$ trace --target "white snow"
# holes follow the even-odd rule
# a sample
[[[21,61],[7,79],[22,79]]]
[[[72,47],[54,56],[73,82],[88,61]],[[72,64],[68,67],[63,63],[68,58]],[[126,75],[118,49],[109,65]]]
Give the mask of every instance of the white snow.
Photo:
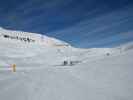
[[[43,41],[42,40],[42,36],[34,33],[30,33],[17,31],[13,31],[7,30],[0,28],[0,100],[132,100],[133,98],[133,76],[132,78],[133,72],[133,43],[129,43],[115,48],[97,48],[83,49],[75,48],[66,43],[50,37],[44,36]],[[14,39],[8,39],[3,37],[2,34],[12,35],[13,36],[28,37],[36,40],[36,42],[30,43],[25,42]],[[70,65],[62,66],[64,60],[76,62],[73,66]],[[11,65],[16,63],[16,72],[13,72]]]

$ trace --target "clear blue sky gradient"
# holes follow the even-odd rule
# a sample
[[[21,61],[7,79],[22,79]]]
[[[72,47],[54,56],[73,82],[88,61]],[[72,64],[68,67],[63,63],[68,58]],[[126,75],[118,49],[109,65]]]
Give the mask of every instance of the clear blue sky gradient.
[[[35,32],[58,38],[59,39],[67,42],[71,44],[76,47],[81,47],[85,48],[94,47],[110,47],[119,45],[126,42],[133,41],[133,0],[0,0],[0,26],[4,28],[16,30],[20,30],[30,32]]]

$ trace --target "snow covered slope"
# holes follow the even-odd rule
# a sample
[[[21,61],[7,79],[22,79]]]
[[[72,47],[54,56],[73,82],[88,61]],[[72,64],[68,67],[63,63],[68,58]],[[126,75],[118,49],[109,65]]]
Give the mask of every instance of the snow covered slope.
[[[0,31],[0,91],[0,100],[132,100],[133,98],[133,76],[132,78],[133,72],[133,60],[132,62],[133,56],[133,43],[126,44],[119,47],[113,48],[97,48],[83,49],[75,48],[64,42],[48,37],[32,33],[27,33],[23,32],[6,30],[1,28]],[[16,72],[13,72],[11,65],[16,63]],[[63,65],[63,61],[72,62],[72,64]]]
[[[29,32],[15,31],[7,30],[0,27],[0,39],[4,40],[2,41],[7,41],[7,39],[9,43],[10,42],[15,43],[13,42],[18,43],[20,43],[21,44],[25,42],[26,43],[36,44],[41,45],[49,46],[53,45],[51,46],[56,45],[70,45],[62,41],[56,40],[58,39],[48,37],[40,34],[30,33]]]

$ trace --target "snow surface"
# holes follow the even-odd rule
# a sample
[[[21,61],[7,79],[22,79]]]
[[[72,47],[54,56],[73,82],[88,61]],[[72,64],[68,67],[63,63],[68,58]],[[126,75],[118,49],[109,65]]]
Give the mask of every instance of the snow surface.
[[[37,34],[24,32],[7,30],[0,28],[0,100],[133,100],[133,76],[132,78],[133,72],[133,43],[129,43],[115,48],[97,48],[83,49],[75,48],[64,42],[56,39],[45,36],[42,42],[42,36]],[[28,37],[35,39],[38,42],[32,43],[27,43],[22,41],[10,39],[3,38],[2,34],[8,34],[8,35]],[[76,62],[73,66],[69,65],[65,66],[62,66],[64,60]],[[11,64],[16,64],[16,72],[13,72],[12,69]]]

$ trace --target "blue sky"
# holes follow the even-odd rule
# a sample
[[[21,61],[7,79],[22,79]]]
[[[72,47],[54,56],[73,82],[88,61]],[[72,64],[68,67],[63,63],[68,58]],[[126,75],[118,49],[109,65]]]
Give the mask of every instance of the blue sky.
[[[73,46],[86,48],[93,47],[110,47],[119,45],[126,42],[133,41],[133,1],[131,0],[0,0],[0,26],[4,28],[16,30],[20,30],[30,32],[35,32],[58,38],[59,39],[67,42],[73,45]]]

